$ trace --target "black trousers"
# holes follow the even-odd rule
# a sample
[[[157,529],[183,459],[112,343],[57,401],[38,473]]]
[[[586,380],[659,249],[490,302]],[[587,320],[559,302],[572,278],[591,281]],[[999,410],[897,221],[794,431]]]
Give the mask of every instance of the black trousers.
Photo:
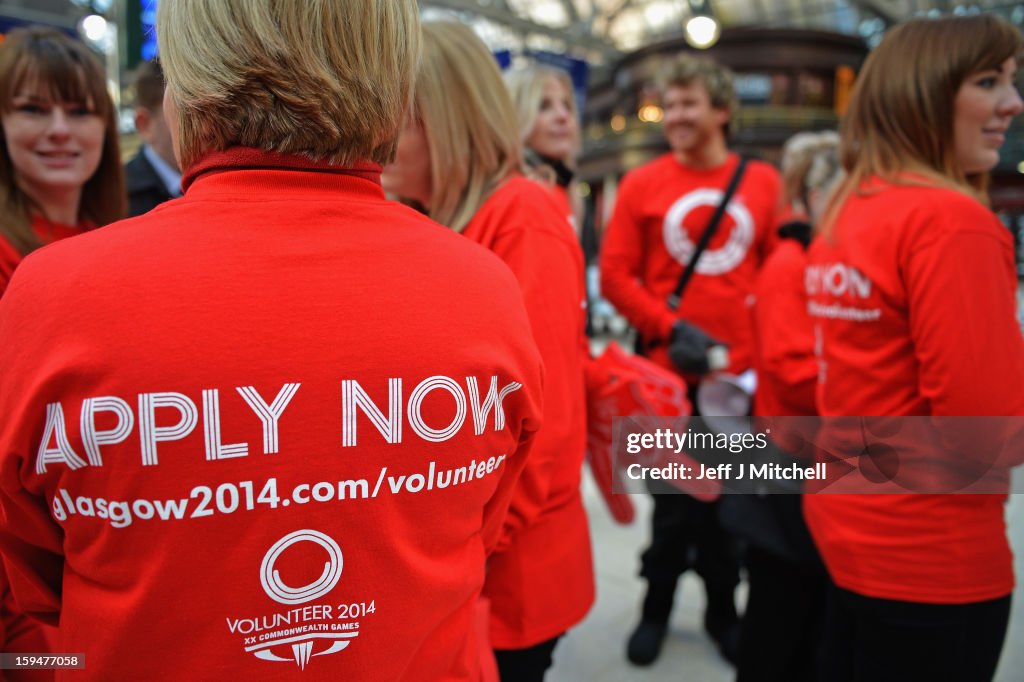
[[[813,682],[817,679],[819,655],[829,579],[823,567],[818,564],[788,560],[751,544],[747,549],[745,557],[749,589],[747,602],[743,617],[736,682]]]
[[[733,590],[739,583],[739,562],[734,539],[720,526],[717,502],[706,503],[678,493],[653,494],[652,533],[651,543],[641,557],[641,576],[652,582],[673,581],[692,567],[701,576],[708,588]]]
[[[562,635],[528,648],[520,649],[494,649],[501,682],[543,682],[546,672],[553,663],[553,652]]]
[[[737,540],[719,523],[718,502],[703,503],[660,480],[647,480],[647,488],[652,494],[654,504],[651,522],[651,543],[641,556],[641,576],[649,581],[649,593],[644,605],[644,620],[667,622],[672,608],[672,596],[678,577],[693,567],[704,582],[708,601],[708,610],[716,612],[713,619],[728,621],[735,618],[733,593],[740,580],[740,562]],[[694,416],[698,416],[695,384],[688,391],[690,401],[694,408]],[[649,597],[668,595],[659,606]],[[701,453],[690,453],[699,458]]]
[[[826,682],[987,682],[993,679],[1000,657],[1010,616],[1011,595],[989,601],[966,604],[927,604],[870,598],[831,586],[827,600],[820,681]]]

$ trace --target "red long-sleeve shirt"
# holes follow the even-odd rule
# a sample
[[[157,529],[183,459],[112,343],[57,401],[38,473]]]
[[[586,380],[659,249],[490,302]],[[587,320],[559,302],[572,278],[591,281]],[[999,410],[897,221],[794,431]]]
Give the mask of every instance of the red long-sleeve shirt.
[[[510,513],[526,522],[489,560],[484,593],[491,601],[491,640],[495,648],[514,649],[535,645],[562,633],[583,618],[594,601],[594,580],[588,524],[579,489],[586,439],[583,364],[585,357],[585,298],[582,254],[563,209],[550,190],[533,181],[518,177],[508,180],[486,200],[462,234],[496,253],[513,271],[521,287],[531,326],[545,366],[544,425],[536,437]]]
[[[823,370],[817,403],[823,417],[855,415],[918,416],[1024,415],[1024,344],[1015,314],[1016,275],[1011,235],[989,210],[965,194],[946,188],[886,184],[876,179],[847,200],[836,222],[832,240],[820,239],[812,245],[806,277],[809,309],[821,329]],[[877,495],[805,495],[805,511],[810,529],[834,580],[842,588],[877,598],[936,603],[965,603],[1002,597],[1014,589],[1012,558],[1005,531],[1004,495]],[[843,484],[868,488],[872,480],[855,467]]]
[[[712,240],[701,257],[678,310],[673,313],[666,303],[729,182],[740,158],[733,154],[718,168],[695,170],[682,164],[668,153],[628,173],[621,182],[612,216],[603,239],[601,254],[601,289],[604,296],[635,326],[647,341],[667,342],[674,321],[684,318],[730,346],[730,372],[738,374],[751,367],[753,359],[753,333],[750,309],[753,303],[756,275],[761,263],[774,245],[780,186],[779,174],[768,164],[751,160]],[[663,346],[651,353],[651,358],[666,367],[672,366]]]
[[[813,323],[807,311],[807,295],[804,288],[804,275],[807,259],[803,245],[793,239],[782,239],[764,263],[758,278],[754,311],[754,323],[757,342],[755,364],[759,385],[755,394],[754,414],[760,416],[807,416],[816,414],[815,397],[818,371]]]
[[[480,650],[471,625],[489,551],[496,545],[542,409],[541,364],[514,276],[493,254],[384,197],[374,163],[344,168],[254,150],[234,149],[210,155],[185,174],[186,195],[143,215],[43,249],[24,260],[0,304],[0,504],[5,515],[0,540],[14,596],[26,612],[60,623],[58,650],[86,653],[87,670],[70,673],[69,679],[277,679],[293,673],[305,680],[478,680]]]

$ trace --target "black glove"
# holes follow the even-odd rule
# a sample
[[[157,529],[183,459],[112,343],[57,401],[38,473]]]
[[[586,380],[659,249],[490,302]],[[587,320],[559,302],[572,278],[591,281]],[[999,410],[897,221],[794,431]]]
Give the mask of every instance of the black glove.
[[[708,350],[714,346],[725,346],[721,342],[710,336],[701,328],[681,320],[674,323],[669,341],[668,354],[670,359],[680,372],[691,374],[703,375],[710,371],[708,356]]]

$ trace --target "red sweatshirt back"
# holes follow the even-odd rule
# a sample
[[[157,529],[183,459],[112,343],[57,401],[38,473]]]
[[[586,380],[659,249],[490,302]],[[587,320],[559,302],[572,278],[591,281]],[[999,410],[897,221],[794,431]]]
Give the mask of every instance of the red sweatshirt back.
[[[965,194],[946,188],[894,185],[875,180],[847,200],[836,222],[832,239],[819,239],[812,244],[805,280],[810,312],[821,330],[823,365],[817,403],[822,416],[1024,416],[1024,341],[1016,318],[1014,253],[1010,233],[987,208]],[[963,603],[998,598],[1013,591],[1012,559],[1005,532],[1004,495],[818,495],[804,496],[807,521],[833,579],[840,587],[876,598],[935,603]],[[862,489],[872,484],[857,468],[844,481]]]
[[[383,197],[377,165],[342,168],[252,150],[236,149],[210,156],[186,174],[186,195],[147,214],[41,250],[23,261],[0,305],[0,412],[0,504],[6,516],[0,536],[13,594],[25,611],[61,625],[58,651],[85,651],[88,669],[69,675],[77,681],[146,678],[269,680],[292,674],[305,680],[478,680],[479,656],[471,625],[489,551],[497,544],[510,498],[541,415],[541,364],[514,276],[493,254]]]

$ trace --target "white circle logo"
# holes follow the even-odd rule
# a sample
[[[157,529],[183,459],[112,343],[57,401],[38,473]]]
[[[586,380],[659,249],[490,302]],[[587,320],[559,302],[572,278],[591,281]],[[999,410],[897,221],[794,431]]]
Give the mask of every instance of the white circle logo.
[[[261,583],[268,596],[275,601],[284,604],[299,604],[311,601],[325,595],[333,589],[339,581],[343,565],[343,559],[340,547],[331,537],[317,531],[306,529],[288,534],[273,545],[263,558],[260,573]],[[301,542],[312,542],[323,548],[329,556],[329,561],[325,562],[323,572],[318,579],[304,586],[296,588],[285,585],[274,567],[277,560],[286,549]]]
[[[754,223],[749,211],[742,203],[730,200],[725,214],[732,219],[733,224],[726,243],[717,249],[706,248],[697,264],[695,272],[706,275],[720,275],[732,270],[743,261],[754,239]],[[684,267],[690,262],[696,247],[683,223],[689,213],[699,206],[717,207],[725,193],[719,190],[706,188],[690,192],[674,202],[667,212],[663,224],[663,238],[667,251]]]

